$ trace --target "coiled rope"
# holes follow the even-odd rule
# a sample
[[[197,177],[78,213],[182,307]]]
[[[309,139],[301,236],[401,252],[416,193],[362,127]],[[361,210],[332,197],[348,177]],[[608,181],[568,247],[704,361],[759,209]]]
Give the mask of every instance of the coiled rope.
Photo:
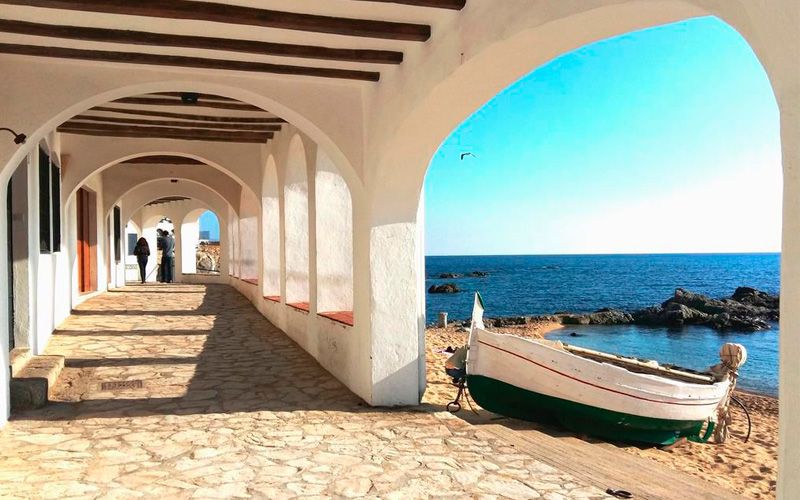
[[[720,402],[717,408],[717,424],[714,430],[714,434],[715,442],[721,444],[726,442],[730,433],[729,427],[732,420],[732,416],[730,412],[730,401],[733,400],[743,407],[744,405],[733,396],[738,377],[738,369],[746,362],[747,356],[747,351],[741,344],[727,343],[721,347],[720,352],[721,367],[730,381],[725,397]],[[749,423],[749,414],[745,411],[748,416]]]

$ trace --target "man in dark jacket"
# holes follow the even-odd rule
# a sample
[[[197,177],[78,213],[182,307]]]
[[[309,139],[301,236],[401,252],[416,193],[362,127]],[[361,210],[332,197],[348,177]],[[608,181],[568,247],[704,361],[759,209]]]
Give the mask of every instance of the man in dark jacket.
[[[163,281],[167,283],[172,283],[174,280],[174,269],[175,247],[175,240],[171,233],[164,231],[165,234],[162,241],[162,259]]]

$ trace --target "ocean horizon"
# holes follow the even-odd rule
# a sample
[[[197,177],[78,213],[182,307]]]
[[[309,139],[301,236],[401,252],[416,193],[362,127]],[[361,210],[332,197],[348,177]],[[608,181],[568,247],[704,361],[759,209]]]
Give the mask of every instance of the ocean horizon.
[[[629,311],[659,304],[674,294],[675,289],[682,288],[717,298],[729,297],[738,286],[749,286],[774,294],[780,290],[780,253],[704,253],[497,255],[426,256],[426,289],[434,284],[455,283],[462,292],[452,294],[426,294],[426,312],[428,324],[435,322],[439,312],[446,312],[452,321],[470,317],[474,292],[479,291],[484,299],[487,317],[553,314],[557,312],[590,312],[607,307]],[[577,345],[632,356],[643,357],[696,369],[704,369],[717,362],[719,346],[727,342],[742,343],[748,350],[748,362],[743,369],[738,387],[760,393],[778,396],[778,345],[779,325],[774,323],[772,329],[758,332],[718,331],[700,325],[678,329],[654,328],[635,325],[566,327],[551,334],[553,338]],[[457,278],[439,278],[442,273],[454,273],[462,276]],[[467,276],[473,272],[487,273],[487,276]]]

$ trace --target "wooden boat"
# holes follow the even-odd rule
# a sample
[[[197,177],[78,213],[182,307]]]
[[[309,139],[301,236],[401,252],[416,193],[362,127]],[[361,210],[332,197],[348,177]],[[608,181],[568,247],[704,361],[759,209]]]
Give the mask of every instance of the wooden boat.
[[[482,323],[483,305],[480,295],[476,294],[472,325],[466,359],[466,383],[470,394],[479,405],[494,413],[527,420],[559,423],[577,432],[610,440],[668,445],[683,437],[703,442],[709,439],[716,423],[718,408],[726,407],[736,370],[746,359],[746,351],[739,344],[726,344],[721,351],[726,359],[707,373],[660,365],[654,361],[645,361],[572,346],[557,341],[529,339],[487,331]]]

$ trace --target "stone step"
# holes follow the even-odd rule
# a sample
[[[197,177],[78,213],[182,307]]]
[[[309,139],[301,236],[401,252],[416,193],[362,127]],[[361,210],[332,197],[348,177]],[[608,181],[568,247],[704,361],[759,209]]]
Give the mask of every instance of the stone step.
[[[11,391],[11,412],[43,407],[47,403],[50,390],[54,387],[59,375],[64,368],[65,360],[64,356],[50,355],[43,355],[39,356],[31,356],[26,364],[12,378],[10,386]]]
[[[18,347],[11,350],[9,357],[12,377],[17,375],[24,367],[32,357],[32,353],[29,347]]]

